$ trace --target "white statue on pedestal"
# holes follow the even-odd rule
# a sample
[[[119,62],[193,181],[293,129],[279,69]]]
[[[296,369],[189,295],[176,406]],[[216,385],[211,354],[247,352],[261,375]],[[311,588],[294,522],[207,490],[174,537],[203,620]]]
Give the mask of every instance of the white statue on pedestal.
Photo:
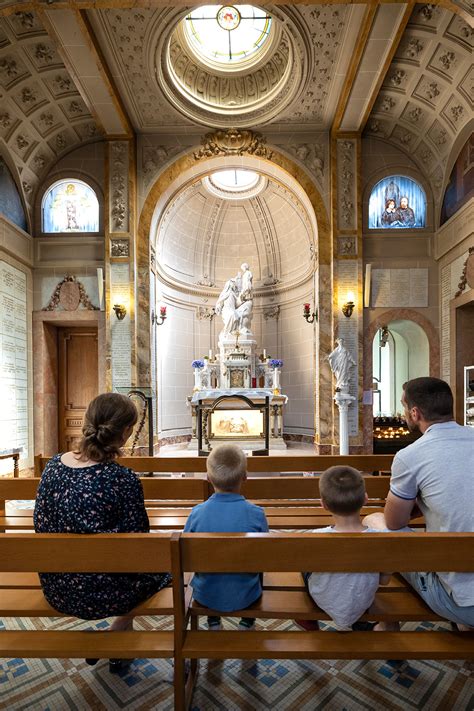
[[[329,354],[327,358],[332,371],[336,379],[336,391],[334,399],[339,411],[339,451],[340,455],[349,455],[349,422],[348,417],[349,407],[356,398],[349,394],[349,388],[352,375],[352,371],[356,364],[350,353],[345,347],[343,337],[336,339],[336,348]]]
[[[228,280],[218,298],[215,308],[215,312],[221,315],[223,320],[224,326],[222,334],[225,336],[238,334],[244,337],[251,336],[251,325],[253,304],[252,297],[252,280],[253,276],[247,263],[243,263],[241,267],[243,274],[239,272],[237,276]]]
[[[350,353],[344,345],[344,339],[339,337],[336,341],[336,347],[327,357],[331,369],[336,379],[336,391],[348,391],[352,375],[352,371],[356,364]]]

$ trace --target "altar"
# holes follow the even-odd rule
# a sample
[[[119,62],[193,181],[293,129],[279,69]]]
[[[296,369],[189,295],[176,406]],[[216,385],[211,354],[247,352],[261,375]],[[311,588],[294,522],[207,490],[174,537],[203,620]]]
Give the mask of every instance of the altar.
[[[246,409],[241,400],[226,399],[226,410],[214,410],[213,414],[218,416],[211,419],[211,414],[217,400],[223,396],[244,396],[256,405],[263,405],[267,396],[270,401],[270,414],[269,445],[271,451],[285,450],[287,446],[283,439],[283,407],[289,398],[283,394],[274,394],[270,388],[233,388],[231,389],[220,389],[202,390],[194,392],[192,396],[188,396],[187,401],[192,413],[192,437],[187,449],[198,451],[197,424],[197,406],[199,402],[203,411],[203,438],[207,446],[213,447],[221,443],[236,443],[245,450],[259,450],[262,446],[263,430],[259,411]]]
[[[251,330],[253,306],[253,277],[248,263],[243,263],[236,277],[228,279],[217,301],[214,312],[222,317],[223,327],[219,335],[217,352],[214,356],[212,349],[202,358],[195,359],[191,364],[194,370],[194,392],[186,398],[192,413],[192,436],[188,449],[199,451],[198,433],[200,426],[204,445],[209,449],[223,442],[232,442],[240,445],[244,450],[260,451],[267,432],[268,446],[271,451],[287,449],[283,437],[283,408],[288,399],[280,390],[281,360],[267,356],[266,350],[257,351],[257,342]],[[269,408],[262,414],[267,399]],[[224,396],[224,402],[218,402]]]

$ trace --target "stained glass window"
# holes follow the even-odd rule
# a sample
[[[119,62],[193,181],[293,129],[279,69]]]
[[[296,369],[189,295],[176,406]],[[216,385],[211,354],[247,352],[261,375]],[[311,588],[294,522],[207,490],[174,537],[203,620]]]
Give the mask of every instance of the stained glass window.
[[[250,5],[224,6],[207,5],[195,9],[184,19],[184,29],[192,47],[203,57],[226,65],[239,63],[251,57],[263,46],[270,36],[271,22],[271,17],[262,10]]]
[[[426,227],[426,199],[425,194],[420,185],[406,176],[394,175],[385,178],[377,183],[372,190],[369,201],[368,222],[368,227],[372,229],[409,229]]]
[[[95,193],[91,187],[82,181],[72,179],[59,181],[53,184],[45,194],[42,201],[42,231],[46,233],[99,232],[99,204]]]

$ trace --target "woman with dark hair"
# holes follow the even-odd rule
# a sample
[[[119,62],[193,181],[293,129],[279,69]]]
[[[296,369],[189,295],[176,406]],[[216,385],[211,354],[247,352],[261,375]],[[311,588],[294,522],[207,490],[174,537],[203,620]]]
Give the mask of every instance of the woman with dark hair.
[[[130,435],[137,420],[137,409],[128,397],[113,392],[97,396],[89,405],[84,418],[81,439],[76,450],[54,456],[45,467],[38,490],[34,513],[34,524],[36,533],[70,533],[81,534],[149,532],[149,522],[145,507],[142,487],[139,479],[133,471],[117,464],[115,460]],[[110,630],[132,629],[133,617],[129,613],[139,604],[170,584],[171,576],[167,573],[146,574],[42,573],[40,579],[44,594],[50,605],[63,614],[89,620],[116,616]],[[133,660],[110,660],[110,671],[118,671]],[[86,660],[91,664],[99,660]]]

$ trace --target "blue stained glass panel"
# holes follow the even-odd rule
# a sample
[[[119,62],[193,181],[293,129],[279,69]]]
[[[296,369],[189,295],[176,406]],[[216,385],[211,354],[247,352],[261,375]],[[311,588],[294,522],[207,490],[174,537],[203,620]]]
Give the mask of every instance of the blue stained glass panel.
[[[383,179],[374,186],[369,199],[368,222],[369,229],[412,229],[425,227],[426,221],[426,196],[420,185],[406,176],[394,175]]]
[[[80,180],[63,180],[53,185],[43,197],[42,206],[42,232],[48,233],[87,232],[99,232],[99,204],[95,193],[90,186]]]

